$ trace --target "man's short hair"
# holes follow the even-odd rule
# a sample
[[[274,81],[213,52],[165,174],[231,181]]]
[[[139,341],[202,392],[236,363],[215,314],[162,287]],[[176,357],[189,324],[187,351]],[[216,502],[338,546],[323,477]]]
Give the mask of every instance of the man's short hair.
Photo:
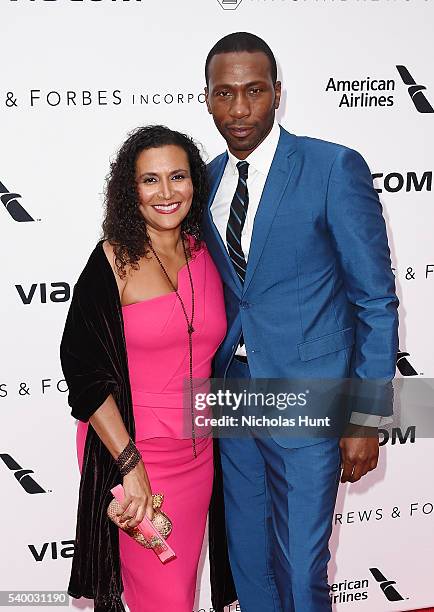
[[[274,85],[277,80],[277,66],[275,57],[272,51],[266,42],[256,35],[246,32],[236,32],[228,35],[219,40],[210,51],[207,57],[205,67],[205,76],[207,87],[209,83],[209,65],[212,59],[216,55],[225,53],[254,52],[262,52],[268,57],[270,64],[271,76]]]

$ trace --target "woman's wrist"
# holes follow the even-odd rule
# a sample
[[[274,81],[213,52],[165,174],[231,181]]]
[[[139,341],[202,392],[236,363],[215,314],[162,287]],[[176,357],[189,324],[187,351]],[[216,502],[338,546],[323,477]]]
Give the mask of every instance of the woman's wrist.
[[[118,467],[122,476],[124,476],[130,472],[141,460],[141,455],[136,446],[131,438],[130,438],[128,443],[119,455],[115,460]]]

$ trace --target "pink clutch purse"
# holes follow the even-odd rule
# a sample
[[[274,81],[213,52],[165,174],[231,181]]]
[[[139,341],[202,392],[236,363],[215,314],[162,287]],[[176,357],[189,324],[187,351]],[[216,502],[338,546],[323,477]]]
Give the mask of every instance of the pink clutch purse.
[[[167,544],[166,540],[172,529],[172,525],[170,519],[159,509],[163,500],[163,494],[153,494],[154,519],[151,521],[145,516],[139,525],[133,528],[127,527],[122,527],[119,523],[119,518],[116,514],[120,508],[120,504],[125,498],[123,486],[120,484],[111,489],[114,498],[110,503],[107,509],[107,515],[121,529],[136,540],[142,546],[152,549],[163,564],[176,556],[172,548]]]

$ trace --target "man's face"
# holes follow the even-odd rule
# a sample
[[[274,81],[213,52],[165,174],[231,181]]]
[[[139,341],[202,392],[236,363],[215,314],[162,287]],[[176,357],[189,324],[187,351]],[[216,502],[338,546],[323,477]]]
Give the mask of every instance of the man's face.
[[[208,111],[212,115],[217,128],[227,143],[229,149],[238,159],[244,159],[265,139],[272,127],[276,110],[279,106],[281,93],[281,84],[278,80],[274,86],[272,80],[270,62],[266,54],[262,52],[236,52],[215,55],[210,62],[208,76],[209,83],[205,90]]]

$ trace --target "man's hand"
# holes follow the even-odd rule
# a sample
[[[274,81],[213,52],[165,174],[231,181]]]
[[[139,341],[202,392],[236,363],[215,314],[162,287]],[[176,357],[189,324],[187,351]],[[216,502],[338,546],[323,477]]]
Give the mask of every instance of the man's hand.
[[[349,423],[347,431],[349,435],[341,438],[339,444],[341,451],[341,468],[342,466],[341,482],[356,482],[363,476],[370,471],[376,468],[378,462],[379,450],[379,442],[377,428],[358,426]]]

